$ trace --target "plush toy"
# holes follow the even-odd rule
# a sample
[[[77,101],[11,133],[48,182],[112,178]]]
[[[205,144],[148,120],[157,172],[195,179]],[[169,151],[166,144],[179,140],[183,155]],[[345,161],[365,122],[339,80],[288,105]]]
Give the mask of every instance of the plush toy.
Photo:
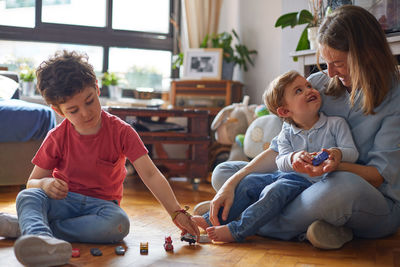
[[[232,145],[235,141],[236,135],[240,134],[244,134],[246,130],[250,124],[255,118],[255,110],[258,105],[248,105],[249,100],[249,96],[244,96],[243,103],[235,103],[223,108],[216,116],[211,125],[211,130],[215,131],[215,138],[218,143],[228,145]]]
[[[246,132],[243,143],[243,150],[245,155],[250,158],[253,158],[263,151],[269,147],[270,143],[275,136],[278,135],[281,130],[282,126],[282,120],[278,117],[274,115],[266,115],[258,118],[251,123]]]
[[[227,160],[236,160],[247,161],[269,147],[270,141],[280,132],[282,124],[281,120],[276,115],[268,115],[269,113],[265,105],[248,105],[249,97],[245,95],[243,103],[236,103],[226,107],[219,112],[213,122],[212,121],[211,129],[215,131],[215,135],[216,141],[222,144],[231,145],[231,149]]]

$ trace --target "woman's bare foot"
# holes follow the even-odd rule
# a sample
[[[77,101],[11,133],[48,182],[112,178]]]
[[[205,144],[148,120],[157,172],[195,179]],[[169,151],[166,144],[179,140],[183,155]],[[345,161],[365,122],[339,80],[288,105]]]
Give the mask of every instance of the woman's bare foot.
[[[235,240],[232,235],[227,225],[222,225],[220,226],[216,226],[208,227],[206,230],[207,233],[211,240],[212,239],[213,241],[222,242],[235,242]]]
[[[206,230],[209,226],[205,219],[201,216],[192,216],[192,220],[196,223],[196,225],[204,230]]]

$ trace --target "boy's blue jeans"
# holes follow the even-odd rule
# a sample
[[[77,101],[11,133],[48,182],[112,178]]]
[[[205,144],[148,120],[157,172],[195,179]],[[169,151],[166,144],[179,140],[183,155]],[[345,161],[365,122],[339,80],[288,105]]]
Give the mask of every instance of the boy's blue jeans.
[[[311,185],[311,182],[300,176],[293,173],[287,173],[278,172],[269,174],[265,173],[263,174],[259,173],[251,175],[251,183],[240,183],[235,190],[235,197],[226,221],[222,220],[222,214],[223,208],[220,209],[218,216],[220,223],[223,225],[227,224],[234,239],[238,242],[244,241],[245,237],[253,235],[257,233],[259,228],[275,217],[279,215],[282,209],[299,194]],[[209,212],[203,216],[210,225]],[[241,216],[239,221],[234,220]]]
[[[30,234],[35,235],[43,235],[55,237],[70,242],[101,243],[112,243],[121,241],[129,232],[130,223],[127,215],[117,204],[113,202],[82,195],[77,193],[69,192],[66,198],[61,200],[57,200],[49,198],[42,189],[34,188],[22,190],[17,196],[16,205],[20,228],[22,235]]]

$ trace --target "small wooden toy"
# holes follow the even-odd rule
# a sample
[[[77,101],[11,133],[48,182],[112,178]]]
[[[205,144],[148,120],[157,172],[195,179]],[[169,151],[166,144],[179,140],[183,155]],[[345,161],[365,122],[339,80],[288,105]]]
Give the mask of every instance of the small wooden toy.
[[[115,249],[115,253],[118,255],[124,255],[126,251],[124,247],[122,246],[117,246]]]
[[[164,249],[167,251],[173,251],[174,248],[172,244],[172,240],[170,236],[166,237],[165,238]]]
[[[102,253],[100,249],[96,248],[92,248],[91,247],[90,252],[93,256],[102,256]]]
[[[148,242],[141,242],[140,245],[140,254],[148,254]]]
[[[80,257],[80,250],[77,248],[73,248],[72,251],[72,257],[76,258],[74,257]]]
[[[181,241],[185,241],[190,243],[188,244],[191,245],[195,243],[196,243],[196,238],[197,240],[196,236],[189,234],[191,233],[186,233],[185,235],[181,236]]]
[[[329,154],[325,151],[323,151],[319,153],[312,159],[312,163],[314,166],[318,166],[319,165],[324,161],[329,158]]]

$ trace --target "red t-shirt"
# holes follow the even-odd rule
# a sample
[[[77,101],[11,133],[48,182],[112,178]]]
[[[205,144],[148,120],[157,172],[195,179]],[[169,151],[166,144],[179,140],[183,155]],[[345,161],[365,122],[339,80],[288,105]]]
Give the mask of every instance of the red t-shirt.
[[[97,134],[91,135],[81,135],[76,131],[71,123],[66,119],[60,124],[49,132],[38,151],[31,162],[42,169],[53,170],[53,177],[61,179],[68,183],[69,191],[78,193],[89,196],[107,200],[118,200],[119,204],[123,193],[123,181],[126,175],[125,162],[126,156],[131,162],[148,153],[146,148],[135,130],[128,124],[117,117],[102,110],[101,119],[101,127]]]

